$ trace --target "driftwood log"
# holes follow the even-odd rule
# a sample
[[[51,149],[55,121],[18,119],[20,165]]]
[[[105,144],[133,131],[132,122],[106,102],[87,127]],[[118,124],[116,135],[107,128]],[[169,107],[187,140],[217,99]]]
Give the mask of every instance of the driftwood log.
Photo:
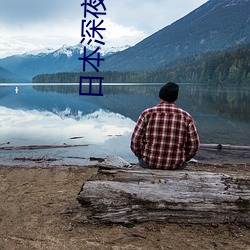
[[[250,146],[242,146],[226,144],[200,144],[200,148],[209,149],[215,149],[220,151],[221,150],[237,150],[246,151],[244,150],[250,151]]]
[[[0,147],[0,150],[28,150],[43,149],[58,148],[62,148],[77,147],[90,146],[86,144],[76,145],[62,144],[64,145],[35,145],[19,146],[10,146]],[[8,142],[7,144],[9,144]]]
[[[143,170],[139,168],[130,169],[106,167],[102,164],[95,175],[85,182],[77,196],[77,199],[83,207],[86,221],[93,223],[117,223],[155,221],[179,223],[228,223],[235,222],[243,224],[250,225],[250,178],[234,174],[227,174],[199,171],[191,171],[187,170],[177,171]]]

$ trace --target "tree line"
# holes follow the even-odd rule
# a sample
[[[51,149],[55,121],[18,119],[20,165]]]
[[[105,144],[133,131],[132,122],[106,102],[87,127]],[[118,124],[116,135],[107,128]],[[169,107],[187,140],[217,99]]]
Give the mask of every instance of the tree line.
[[[99,76],[104,77],[104,82],[109,83],[157,83],[169,81],[181,82],[204,83],[233,84],[250,84],[250,44],[246,44],[221,51],[198,54],[189,58],[175,61],[159,69],[150,71],[132,72],[105,71],[95,72],[67,72],[51,74],[42,74],[35,76],[32,80],[33,83],[78,83],[80,76]]]

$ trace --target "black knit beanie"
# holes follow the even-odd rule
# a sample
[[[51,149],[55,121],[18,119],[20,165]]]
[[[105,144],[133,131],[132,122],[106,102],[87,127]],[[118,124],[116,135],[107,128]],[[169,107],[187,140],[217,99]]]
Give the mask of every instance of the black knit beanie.
[[[161,87],[160,91],[159,92],[159,97],[163,100],[169,102],[173,102],[177,100],[178,96],[179,87],[176,83],[170,82],[168,82],[168,83]]]

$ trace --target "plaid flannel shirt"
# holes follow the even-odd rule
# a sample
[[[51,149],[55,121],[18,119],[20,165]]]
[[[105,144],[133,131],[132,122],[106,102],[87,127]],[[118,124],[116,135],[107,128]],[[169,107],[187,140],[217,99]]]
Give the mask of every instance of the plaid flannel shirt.
[[[200,142],[199,141],[199,137],[193,118],[185,111],[179,108],[174,103],[162,102],[154,107],[147,109],[140,115],[131,138],[131,149],[138,158],[143,160],[145,163],[154,168],[163,169],[174,169],[194,157],[198,150]]]

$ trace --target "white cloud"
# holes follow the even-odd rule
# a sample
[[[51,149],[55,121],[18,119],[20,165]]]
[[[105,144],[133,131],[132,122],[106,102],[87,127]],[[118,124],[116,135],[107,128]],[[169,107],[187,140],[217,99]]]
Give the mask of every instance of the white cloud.
[[[144,38],[145,38],[146,34],[142,31],[136,29],[132,27],[124,26],[120,24],[117,24],[108,19],[105,21],[106,27],[106,31],[104,35],[104,36],[107,41],[107,45],[111,44],[111,46],[115,44],[116,46],[129,45],[133,45]]]
[[[81,38],[81,21],[83,18],[83,9],[81,6],[82,0],[75,1],[67,0],[62,1],[58,0],[18,0],[0,0],[0,28],[1,32],[0,37],[0,58],[12,54],[19,54],[36,49],[40,49],[46,47],[58,48],[64,44],[74,45],[80,42]],[[104,0],[107,10],[107,14],[104,18],[106,31],[103,35],[107,46],[112,46],[133,45],[151,34],[168,25],[187,14],[200,5],[206,2],[206,0],[181,0],[177,1],[163,0],[154,1],[152,0],[124,0],[122,1]]]

